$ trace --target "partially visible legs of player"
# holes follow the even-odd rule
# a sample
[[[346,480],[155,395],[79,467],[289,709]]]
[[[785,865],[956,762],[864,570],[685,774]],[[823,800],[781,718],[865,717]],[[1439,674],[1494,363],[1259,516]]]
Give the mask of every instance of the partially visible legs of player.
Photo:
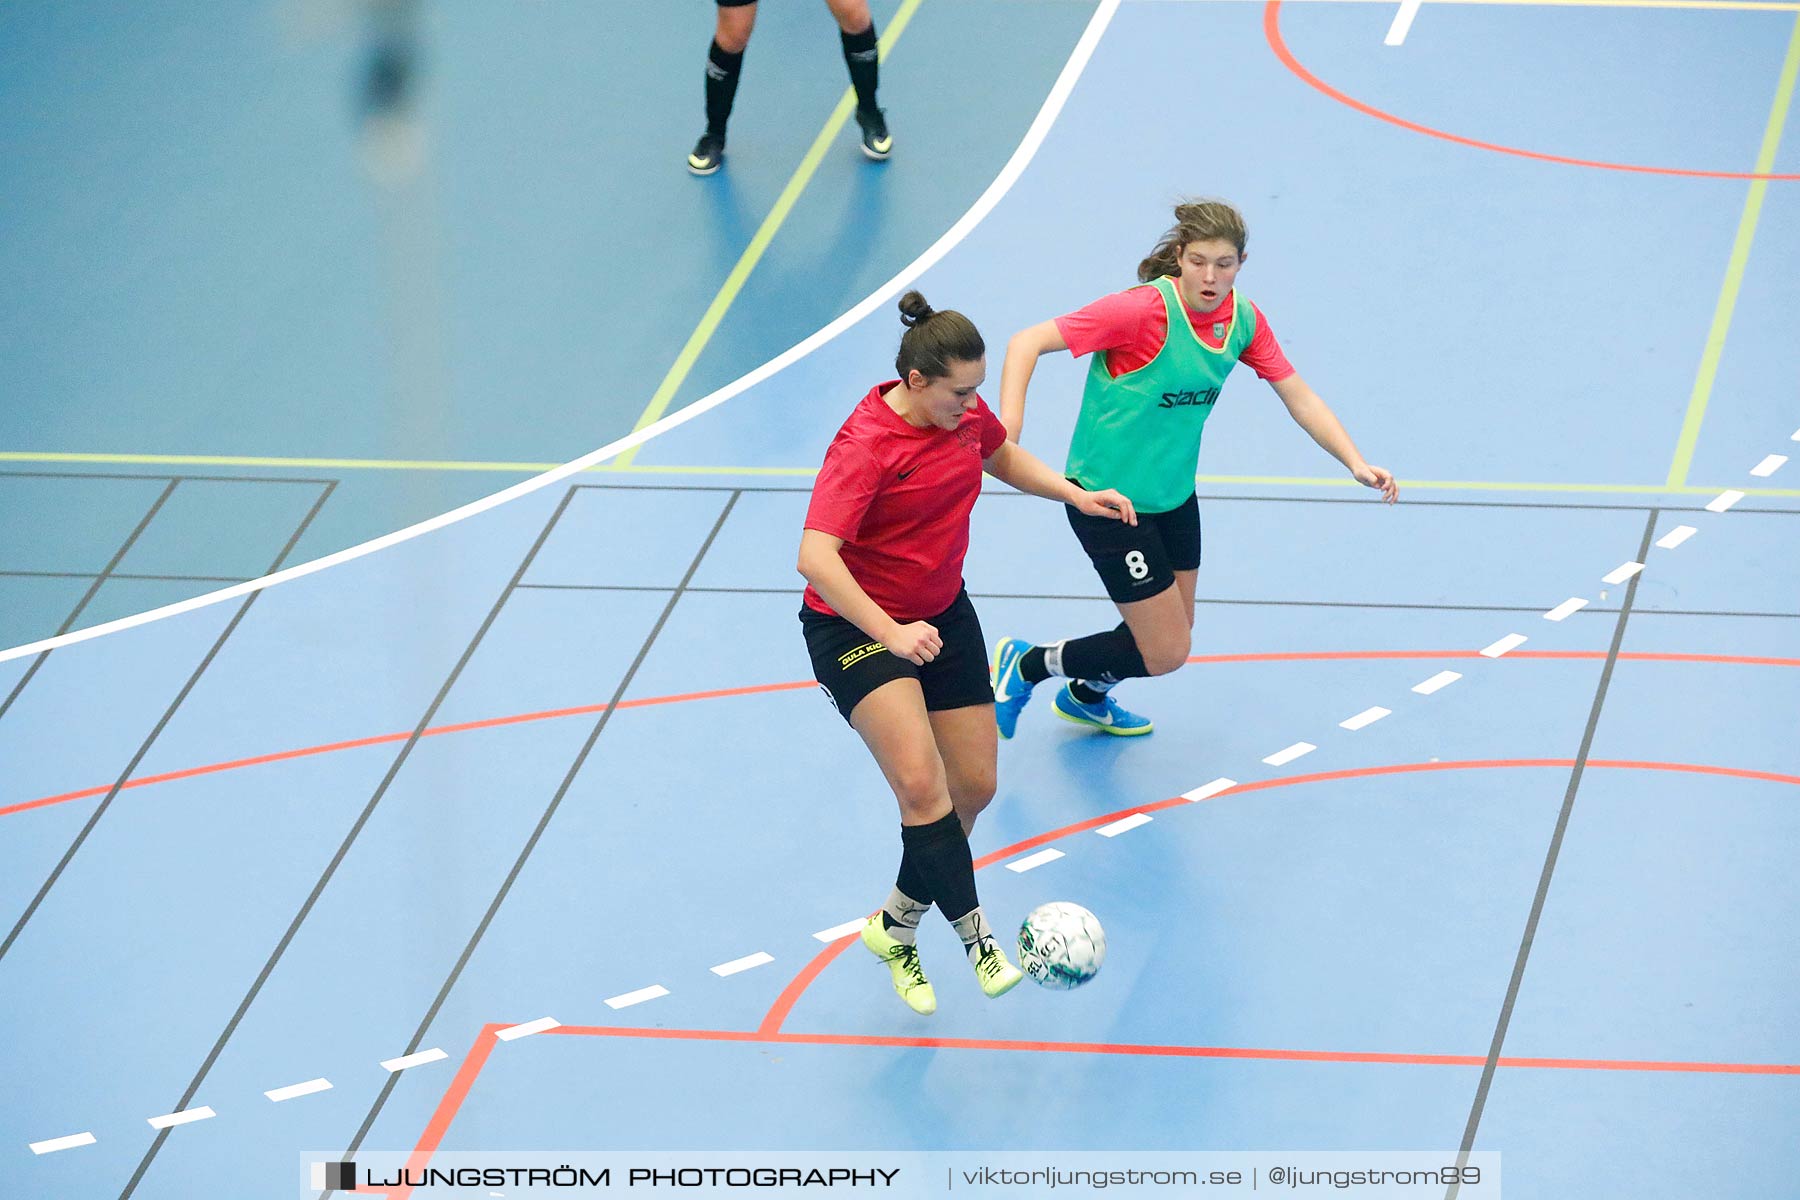
[[[863,154],[873,160],[883,160],[889,156],[894,146],[882,111],[876,104],[879,65],[878,36],[866,0],[825,0],[838,24],[845,62],[857,97],[856,119],[860,129]]]
[[[715,33],[709,50],[705,74],[705,102],[707,127],[687,159],[688,170],[697,175],[711,175],[722,166],[727,126],[733,105],[745,52],[755,21],[757,5],[754,0],[717,0],[717,15]]]
[[[896,991],[916,1011],[926,1015],[935,1010],[935,995],[919,967],[915,936],[921,915],[935,903],[959,934],[983,992],[994,998],[1018,984],[1023,975],[1007,960],[980,907],[966,830],[993,793],[992,715],[986,704],[928,715],[919,681],[903,677],[881,685],[857,703],[849,721],[868,746],[894,792],[901,812],[902,860],[895,887],[882,909],[863,928],[862,942],[889,966]],[[984,769],[977,723],[986,723],[989,751]]]

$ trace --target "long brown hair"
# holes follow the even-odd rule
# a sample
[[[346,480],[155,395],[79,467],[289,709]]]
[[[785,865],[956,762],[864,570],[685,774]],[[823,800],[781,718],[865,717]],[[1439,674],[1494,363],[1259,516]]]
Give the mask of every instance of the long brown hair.
[[[1151,253],[1138,265],[1139,282],[1149,282],[1162,276],[1179,274],[1179,257],[1183,247],[1195,241],[1222,240],[1234,244],[1241,258],[1247,245],[1247,232],[1243,216],[1230,204],[1217,198],[1179,202],[1174,209],[1175,225],[1166,232]]]
[[[977,362],[985,357],[985,344],[972,322],[961,313],[951,310],[934,310],[917,290],[907,292],[899,302],[902,323],[907,326],[896,357],[896,368],[902,381],[908,380],[911,370],[917,370],[927,379],[943,378],[949,374],[949,362]]]

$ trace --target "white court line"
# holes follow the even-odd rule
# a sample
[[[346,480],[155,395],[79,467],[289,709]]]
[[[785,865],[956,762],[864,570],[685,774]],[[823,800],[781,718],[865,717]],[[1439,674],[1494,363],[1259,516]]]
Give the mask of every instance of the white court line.
[[[440,1048],[433,1048],[408,1055],[381,1061],[380,1065],[391,1073],[443,1060],[449,1056]]]
[[[1704,507],[1709,512],[1721,513],[1727,510],[1745,497],[1746,493],[1732,489],[1727,489]]]
[[[860,932],[867,920],[866,916],[814,933],[813,938],[822,942],[829,943]]]
[[[1625,582],[1643,570],[1644,564],[1640,562],[1632,561],[1621,564],[1603,577],[1603,582],[1615,585]]]
[[[1417,694],[1430,695],[1456,681],[1462,678],[1461,673],[1445,670],[1414,686],[1411,690]]]
[[[1790,440],[1796,442],[1800,442],[1800,429],[1798,429],[1791,435]]]
[[[1767,478],[1789,461],[1786,455],[1770,454],[1763,459],[1750,472],[1751,476]]]
[[[1697,532],[1695,527],[1680,524],[1660,539],[1655,544],[1658,548],[1671,549],[1676,548]]]
[[[1513,633],[1496,641],[1483,649],[1479,652],[1482,656],[1496,659],[1503,656],[1529,640],[1526,635]]]
[[[660,985],[652,985],[647,987],[607,999],[603,1002],[609,1007],[616,1010],[631,1006],[668,995],[668,990]]]
[[[1351,731],[1358,731],[1391,714],[1391,710],[1380,706],[1373,706],[1340,723],[1338,727]]]
[[[332,1089],[333,1085],[326,1078],[319,1078],[309,1081],[263,1092],[272,1102],[280,1102]]]
[[[1570,597],[1542,615],[1544,619],[1560,622],[1575,612],[1587,606],[1589,602],[1586,598]]]
[[[765,952],[759,952],[711,967],[711,972],[720,977],[727,977],[734,974],[773,962],[773,957]]]
[[[1315,750],[1316,746],[1310,743],[1302,741],[1293,744],[1262,759],[1263,763],[1273,766],[1282,766]]]
[[[0,651],[0,662],[27,657],[202,608],[309,575],[432,532],[560,482],[657,437],[718,406],[791,366],[892,301],[957,245],[988,216],[1027,168],[1055,123],[1122,0],[1102,0],[1025,135],[995,179],[962,217],[921,255],[889,281],[839,318],[768,362],[679,411],[559,467],[428,520],[294,567],[142,613]]]
[[[1384,39],[1384,44],[1388,46],[1398,46],[1402,45],[1421,6],[1421,0],[1403,0]]]
[[[1237,781],[1222,777],[1202,786],[1183,793],[1183,798],[1191,802],[1201,802],[1237,786]]]
[[[146,1119],[152,1128],[161,1130],[215,1117],[216,1113],[208,1105],[197,1108]]]
[[[84,1132],[76,1134],[42,1141],[29,1143],[29,1147],[35,1156],[83,1146],[95,1144],[96,1140],[92,1132]]]
[[[1016,873],[1021,873],[1064,857],[1064,852],[1053,848],[1049,848],[1006,864],[1007,869]]]
[[[497,1031],[495,1035],[499,1040],[510,1041],[540,1033],[559,1027],[561,1023],[554,1018],[546,1016],[533,1021],[516,1025]]]
[[[1152,817],[1145,813],[1139,812],[1130,815],[1122,819],[1098,828],[1094,832],[1101,836],[1111,838],[1152,821]]]

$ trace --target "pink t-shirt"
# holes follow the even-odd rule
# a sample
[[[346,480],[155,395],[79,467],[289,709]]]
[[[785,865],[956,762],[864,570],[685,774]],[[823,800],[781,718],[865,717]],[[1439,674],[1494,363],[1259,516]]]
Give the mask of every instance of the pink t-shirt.
[[[909,425],[881,396],[900,381],[894,380],[872,387],[838,431],[817,475],[804,527],[844,539],[840,554],[854,579],[877,605],[898,622],[929,618],[947,610],[962,588],[962,567],[969,542],[969,517],[981,488],[984,461],[1006,440],[1005,428],[981,399],[954,430]],[[836,614],[810,584],[803,595],[805,604],[820,613]]]
[[[1142,285],[1103,297],[1073,312],[1055,319],[1055,325],[1075,357],[1104,350],[1108,369],[1114,378],[1147,365],[1160,352],[1166,339],[1168,322],[1162,294],[1153,286]],[[1296,374],[1281,349],[1261,309],[1252,303],[1256,318],[1256,333],[1238,358],[1264,380],[1275,382]],[[1204,343],[1216,349],[1223,345],[1223,339],[1213,333],[1213,327],[1230,321],[1233,298],[1229,293],[1215,310],[1203,314],[1181,303],[1195,333]]]

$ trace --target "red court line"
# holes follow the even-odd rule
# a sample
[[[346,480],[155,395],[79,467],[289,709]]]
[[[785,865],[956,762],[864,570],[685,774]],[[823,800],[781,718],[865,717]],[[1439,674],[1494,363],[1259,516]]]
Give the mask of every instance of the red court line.
[[[790,981],[756,1030],[721,1030],[588,1026],[558,1026],[545,1034],[718,1042],[950,1049],[1360,1064],[1482,1066],[1486,1056],[1086,1042],[1064,1042],[784,1032],[780,1028],[805,989],[856,939],[845,936],[822,950]],[[1497,1065],[1509,1068],[1800,1076],[1800,1064],[1694,1062],[1501,1056]],[[1402,764],[1341,770],[1240,784],[1210,799],[1303,784],[1408,773],[1480,769],[1573,768],[1573,759],[1516,759]],[[471,1090],[495,1042],[493,1031],[507,1026],[492,1023],[482,1029],[408,1161],[409,1172],[426,1166]],[[977,870],[1048,842],[1102,825],[1135,812],[1151,812],[1191,803],[1180,796],[1092,817],[1015,843],[976,859]],[[1589,768],[1670,771],[1779,782],[1800,787],[1800,777],[1712,765],[1589,759]],[[392,1193],[389,1200],[408,1200],[410,1187]]]
[[[1241,783],[1208,799],[1212,800],[1289,786],[1401,774],[1486,769],[1574,768],[1574,759],[1503,759],[1401,764],[1347,769]],[[1016,842],[976,859],[977,870],[1071,835],[1093,829],[1137,812],[1151,813],[1192,803],[1178,796],[1096,816]],[[764,1036],[775,1036],[803,994],[823,970],[856,939],[846,936],[823,949],[795,976],[767,1012],[757,1031]],[[1800,786],[1800,776],[1702,764],[1686,764],[1628,760],[1587,759],[1586,766],[1599,769],[1654,770],[1750,779]]]
[[[412,735],[408,730],[214,763],[128,780],[121,790],[139,788],[212,774],[336,752],[404,741]],[[1374,651],[1290,652],[1191,656],[1189,664],[1229,664],[1286,662],[1467,659],[1480,658],[1478,650],[1437,650],[1433,651]],[[620,701],[619,710],[810,689],[817,686],[816,681],[803,680]],[[524,713],[427,728],[422,738],[605,712],[605,703]],[[1793,658],[1642,652],[1619,654],[1621,661],[1672,662],[1789,667],[1800,667],[1800,659]],[[100,785],[0,807],[0,817],[98,796],[111,791],[111,785]],[[1508,653],[1507,659],[1576,660],[1605,658],[1604,651],[1519,651]]]
[[[548,1032],[574,1036],[875,1047],[961,1049],[999,1051],[1363,1064],[1484,1066],[1486,1056],[1307,1050],[1183,1045],[861,1035],[810,1033],[775,1033],[694,1029],[564,1026]],[[1587,1059],[1501,1056],[1498,1065],[1516,1068],[1765,1075],[1800,1075],[1800,1064],[1733,1063]]]
[[[1356,111],[1410,131],[1469,147],[1546,162],[1613,171],[1687,177],[1740,180],[1800,181],[1800,174],[1774,174],[1697,170],[1626,164],[1553,155],[1474,139],[1430,127],[1393,115],[1350,96],[1320,79],[1299,62],[1286,44],[1279,27],[1280,0],[1270,0],[1264,11],[1264,31],[1269,45],[1287,69],[1316,90]]]

